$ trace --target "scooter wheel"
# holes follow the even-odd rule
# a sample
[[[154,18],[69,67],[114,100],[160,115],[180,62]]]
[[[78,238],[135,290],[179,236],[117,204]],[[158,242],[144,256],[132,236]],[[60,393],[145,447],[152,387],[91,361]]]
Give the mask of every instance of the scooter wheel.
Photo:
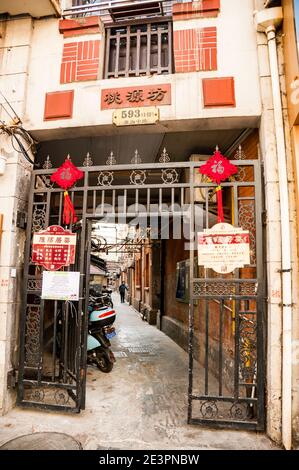
[[[113,368],[113,362],[111,362],[107,356],[100,353],[97,353],[96,358],[96,364],[97,366],[102,372],[107,373],[111,372]]]

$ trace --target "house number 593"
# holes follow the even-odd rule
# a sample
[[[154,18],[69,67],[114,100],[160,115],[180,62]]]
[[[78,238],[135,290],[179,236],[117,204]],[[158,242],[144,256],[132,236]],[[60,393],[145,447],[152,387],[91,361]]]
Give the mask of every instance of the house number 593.
[[[128,110],[130,111],[124,110],[122,112],[122,118],[124,119],[129,118],[133,118],[133,117],[137,118],[140,117],[140,110],[136,109],[138,110]]]

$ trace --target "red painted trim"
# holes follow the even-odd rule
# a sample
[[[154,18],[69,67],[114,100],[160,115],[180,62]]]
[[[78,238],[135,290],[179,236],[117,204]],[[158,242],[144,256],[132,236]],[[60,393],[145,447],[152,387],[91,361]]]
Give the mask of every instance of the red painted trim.
[[[74,90],[65,90],[61,91],[46,93],[45,97],[44,116],[44,121],[52,120],[65,119],[69,119],[73,117]]]
[[[217,27],[206,27],[204,28],[200,28],[174,31],[174,47],[175,69],[177,73],[183,73],[197,71],[208,71],[217,70]]]
[[[235,90],[235,85],[233,77],[221,77],[219,78],[210,78],[202,80],[203,92],[204,107],[236,107]]]
[[[64,45],[60,77],[60,84],[68,83],[78,81],[98,80],[99,59],[100,40],[96,39],[97,40],[82,41],[65,44]]]
[[[208,17],[217,17],[220,11],[220,0],[202,0],[199,2],[197,7],[193,2],[183,3],[178,3],[173,5],[173,21],[181,20],[185,20],[197,18]]]
[[[65,38],[68,37],[86,34],[93,34],[100,33],[99,17],[95,16],[96,17],[90,17],[78,19],[63,19],[59,21],[59,32],[64,35]]]

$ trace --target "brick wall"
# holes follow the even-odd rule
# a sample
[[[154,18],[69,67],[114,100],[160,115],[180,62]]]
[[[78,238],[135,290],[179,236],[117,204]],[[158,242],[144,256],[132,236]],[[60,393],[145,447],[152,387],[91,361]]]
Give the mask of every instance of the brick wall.
[[[98,78],[99,62],[100,40],[92,40],[86,41],[73,42],[64,44],[60,78],[60,83],[68,83],[78,81],[95,80]]]
[[[182,3],[174,4],[173,7],[173,21],[183,20],[187,20],[196,18],[213,17],[217,17],[219,13],[220,9],[220,0],[199,0],[195,2]]]
[[[175,68],[176,72],[210,71],[217,70],[217,31],[216,27],[207,27],[203,28],[174,31],[174,46]]]

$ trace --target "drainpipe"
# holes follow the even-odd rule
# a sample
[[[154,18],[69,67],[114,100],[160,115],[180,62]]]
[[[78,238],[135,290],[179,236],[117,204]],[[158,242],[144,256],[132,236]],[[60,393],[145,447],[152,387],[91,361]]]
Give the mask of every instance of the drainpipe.
[[[282,442],[286,450],[291,449],[292,443],[292,304],[291,249],[290,226],[287,169],[286,144],[285,140],[283,115],[279,74],[277,53],[276,34],[276,28],[281,25],[283,18],[283,12],[281,7],[267,9],[256,13],[255,18],[258,32],[265,32],[267,36],[272,86],[276,140],[279,183],[280,201],[281,235],[281,248],[282,258],[281,262],[282,286],[282,391]]]

